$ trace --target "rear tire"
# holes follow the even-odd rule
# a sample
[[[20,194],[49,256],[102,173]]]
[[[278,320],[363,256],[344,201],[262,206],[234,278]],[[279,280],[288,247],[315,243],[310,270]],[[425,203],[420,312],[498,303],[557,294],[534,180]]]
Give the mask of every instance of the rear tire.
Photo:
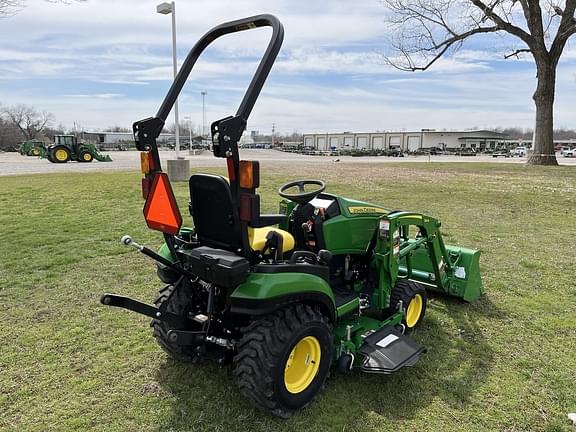
[[[244,335],[237,346],[239,352],[234,358],[234,373],[237,377],[240,391],[256,408],[282,418],[288,418],[297,410],[307,406],[323,388],[331,367],[333,338],[331,327],[326,317],[316,310],[307,305],[297,304],[277,311],[272,314],[254,322],[243,330]]]
[[[71,156],[70,153],[69,149],[63,146],[56,146],[50,150],[50,154],[51,158],[49,159],[51,162],[58,163],[65,163],[69,161]]]
[[[190,362],[195,360],[196,356],[192,349],[184,346],[177,345],[169,341],[168,332],[174,329],[167,323],[153,318],[150,325],[153,329],[153,335],[162,349],[174,359],[183,362]],[[181,315],[187,314],[191,300],[182,290],[178,290],[172,295],[177,286],[169,285],[160,291],[159,295],[154,303],[157,308],[166,307],[166,311]]]
[[[425,289],[419,284],[413,281],[406,279],[399,279],[392,290],[390,298],[390,306],[393,310],[397,310],[397,306],[401,300],[405,316],[402,322],[408,332],[412,330],[422,322],[426,311],[427,297]]]

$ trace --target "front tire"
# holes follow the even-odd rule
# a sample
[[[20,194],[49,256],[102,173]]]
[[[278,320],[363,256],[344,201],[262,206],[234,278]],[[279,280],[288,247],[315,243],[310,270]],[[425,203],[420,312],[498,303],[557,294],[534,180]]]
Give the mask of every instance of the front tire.
[[[421,323],[425,315],[427,303],[427,297],[425,289],[419,284],[413,281],[406,279],[399,279],[392,290],[390,298],[390,307],[395,309],[401,300],[404,313],[404,318],[402,322],[409,332]]]
[[[88,163],[93,161],[93,155],[89,152],[90,151],[84,150],[82,151],[81,151],[78,157],[78,162]]]
[[[244,330],[244,334],[238,345],[238,354],[234,357],[235,373],[241,393],[256,407],[261,410],[283,418],[288,418],[297,410],[307,406],[322,389],[329,374],[332,357],[333,335],[328,319],[319,312],[307,305],[298,304],[277,311],[272,314],[254,322]]]

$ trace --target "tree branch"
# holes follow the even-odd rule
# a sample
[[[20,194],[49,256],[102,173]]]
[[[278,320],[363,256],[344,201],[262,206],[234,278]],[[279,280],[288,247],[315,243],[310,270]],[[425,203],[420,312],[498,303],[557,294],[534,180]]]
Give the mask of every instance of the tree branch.
[[[401,66],[394,62],[388,57],[384,57],[386,63],[400,70],[407,71],[422,71],[426,70],[434,64],[438,59],[444,55],[449,48],[455,44],[460,42],[469,37],[476,34],[496,32],[500,29],[496,26],[491,27],[482,27],[473,29],[461,34],[458,34],[428,48],[421,48],[421,51],[433,51],[440,50],[434,57],[423,66],[416,66],[409,54],[406,50],[399,47],[399,49],[407,62],[409,66],[405,67]]]
[[[0,18],[5,18],[13,16],[21,10],[26,7],[27,0],[0,0]],[[70,5],[74,2],[84,2],[88,0],[43,0],[50,3],[58,3],[66,5]]]
[[[488,6],[480,0],[471,0],[469,1],[478,8],[484,13],[486,17],[493,21],[500,29],[505,31],[517,37],[523,41],[533,50],[537,47],[534,38],[530,34],[526,32],[522,29],[504,20],[498,15]],[[521,4],[523,5],[528,2],[525,0],[521,0]]]
[[[554,11],[561,16],[561,21],[555,37],[550,49],[550,59],[555,66],[558,62],[566,44],[569,38],[576,33],[576,0],[566,0],[564,10],[558,7]]]
[[[504,54],[504,59],[507,59],[515,56],[516,57],[518,58],[518,55],[521,53],[531,53],[531,50],[529,49],[518,49],[512,53],[505,55]]]
[[[539,1],[528,1],[528,6],[529,14],[525,14],[527,25],[533,38],[541,47],[545,47],[544,32],[542,17],[542,12]]]
[[[15,14],[24,7],[24,0],[0,0],[0,18],[4,18],[9,17]]]

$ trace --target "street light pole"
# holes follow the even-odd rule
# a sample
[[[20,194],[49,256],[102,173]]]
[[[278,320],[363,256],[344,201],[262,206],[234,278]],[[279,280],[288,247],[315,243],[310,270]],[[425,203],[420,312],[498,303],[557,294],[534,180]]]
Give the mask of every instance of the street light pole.
[[[188,117],[184,117],[184,119],[189,121],[189,125],[188,123],[189,129],[189,150],[193,149],[192,148],[192,117],[190,116],[186,116]]]
[[[177,65],[176,42],[176,30],[175,7],[175,2],[173,1],[170,3],[162,3],[157,6],[157,12],[163,14],[171,14],[172,18],[172,43],[173,65],[173,76],[175,80],[177,73]],[[179,158],[180,143],[179,138],[179,127],[178,104],[178,100],[177,98],[174,105],[175,121],[175,139],[176,141],[175,146],[176,158]]]
[[[206,129],[205,131],[206,125],[206,115],[205,98],[206,94],[207,96],[207,91],[203,90],[205,91],[201,91],[202,99],[203,111],[202,130],[202,134],[205,139],[206,136]]]

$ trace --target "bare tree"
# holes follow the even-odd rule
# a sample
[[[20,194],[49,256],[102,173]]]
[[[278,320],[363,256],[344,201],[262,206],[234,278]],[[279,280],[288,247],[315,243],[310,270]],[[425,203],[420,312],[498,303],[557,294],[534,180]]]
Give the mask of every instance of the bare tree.
[[[196,126],[195,123],[190,120],[184,120],[179,123],[179,133],[180,137],[188,137],[191,128],[192,134],[193,136],[199,135],[198,131],[199,127]],[[166,126],[163,130],[164,133],[169,133],[174,134],[176,130],[176,126],[174,122]]]
[[[26,6],[26,0],[0,0],[0,18],[8,17],[15,14]],[[59,3],[67,5],[71,4],[73,1],[82,2],[87,0],[44,0],[50,3]]]
[[[19,130],[10,123],[5,121],[0,117],[0,151],[15,151],[17,150],[22,139],[21,135]]]
[[[0,112],[8,123],[13,125],[20,131],[26,141],[40,136],[45,128],[50,125],[54,118],[53,115],[45,111],[39,112],[34,108],[26,105],[17,105],[12,107],[5,107],[0,110]]]
[[[24,0],[0,0],[0,18],[10,16],[16,13],[19,9],[23,7],[24,3]]]
[[[113,125],[115,126],[111,126],[104,129],[104,132],[132,132],[132,129],[127,127],[123,127],[118,125]]]
[[[475,35],[490,33],[500,33],[511,37],[516,46],[503,56],[506,58],[517,57],[525,53],[530,54],[535,61],[537,83],[533,98],[536,108],[536,115],[533,139],[533,152],[528,160],[528,164],[543,165],[557,165],[553,142],[553,112],[557,66],[569,38],[576,33],[576,0],[381,0],[392,12],[390,17],[394,34],[391,44],[400,55],[386,58],[387,63],[399,69],[409,71],[426,70],[440,58],[458,50],[465,40]]]

